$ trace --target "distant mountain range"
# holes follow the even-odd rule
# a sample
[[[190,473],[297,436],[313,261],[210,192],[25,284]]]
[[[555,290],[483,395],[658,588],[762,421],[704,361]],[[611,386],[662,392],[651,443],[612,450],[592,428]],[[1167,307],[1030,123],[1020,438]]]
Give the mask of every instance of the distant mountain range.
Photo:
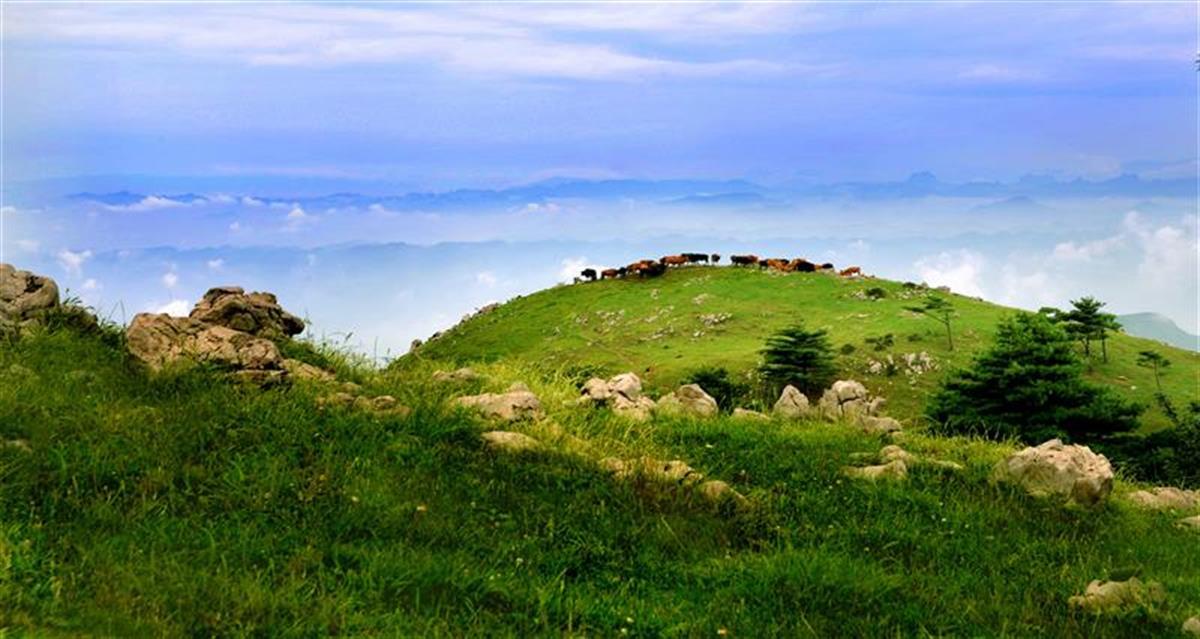
[[[961,183],[945,182],[929,172],[919,172],[900,182],[845,182],[829,184],[791,184],[769,187],[742,180],[649,180],[629,179],[591,180],[556,178],[504,189],[462,189],[383,195],[342,192],[316,196],[270,197],[247,193],[256,203],[296,204],[316,208],[368,207],[373,205],[396,211],[450,209],[466,209],[483,206],[523,206],[528,204],[578,199],[598,201],[628,199],[646,200],[674,206],[749,206],[782,205],[808,199],[857,199],[866,200],[911,199],[927,197],[997,198],[997,202],[977,207],[976,211],[1002,213],[1015,209],[1039,207],[1033,197],[1192,197],[1196,191],[1195,179],[1146,180],[1133,173],[1099,181],[1076,179],[1063,181],[1049,176],[1026,176],[1014,182],[977,181]],[[80,191],[69,196],[73,200],[91,201],[110,206],[132,206],[150,195],[122,190],[109,193]],[[189,192],[176,195],[152,194],[159,198],[185,204],[206,200],[221,203],[218,199]],[[225,204],[235,200],[226,197]]]
[[[1118,320],[1124,328],[1126,333],[1135,336],[1154,340],[1188,350],[1200,352],[1200,336],[1186,332],[1167,317],[1157,313],[1147,312],[1119,316]]]

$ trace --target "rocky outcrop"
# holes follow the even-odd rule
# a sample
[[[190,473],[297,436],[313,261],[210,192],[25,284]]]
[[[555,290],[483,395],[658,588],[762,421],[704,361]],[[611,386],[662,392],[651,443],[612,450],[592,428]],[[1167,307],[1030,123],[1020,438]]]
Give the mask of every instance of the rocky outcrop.
[[[330,408],[352,409],[370,413],[377,416],[406,417],[411,413],[411,408],[401,405],[392,395],[382,395],[374,397],[358,396],[346,391],[339,391],[317,398],[316,403],[319,410],[324,410]]]
[[[1106,457],[1092,452],[1087,446],[1064,445],[1060,440],[1054,439],[1035,447],[1028,447],[998,463],[992,473],[992,481],[1019,486],[1032,496],[1050,498],[1086,506],[1094,506],[1106,500],[1112,490],[1114,477],[1112,468]]]
[[[188,317],[206,325],[221,326],[255,336],[278,340],[296,335],[304,331],[304,321],[281,308],[274,294],[266,292],[245,293],[241,287],[231,287],[211,288],[194,307]]]
[[[809,402],[807,397],[795,387],[787,384],[784,388],[772,411],[775,416],[787,419],[798,419],[807,416],[810,410]]]
[[[1194,508],[1200,508],[1200,491],[1187,490],[1171,487],[1156,487],[1149,490],[1139,490],[1129,494],[1126,500],[1139,507],[1154,510],[1190,510]]]
[[[475,411],[485,418],[501,421],[510,422],[528,419],[539,419],[543,414],[541,403],[537,396],[528,390],[511,390],[504,393],[485,393],[477,395],[459,397],[452,401],[454,405],[467,408]]]
[[[1070,607],[1093,613],[1101,613],[1125,611],[1162,602],[1166,595],[1165,590],[1159,582],[1142,582],[1137,576],[1125,581],[1106,581],[1094,580],[1088,584],[1084,594],[1072,596],[1067,600]]]
[[[470,367],[465,367],[450,371],[436,370],[431,377],[435,381],[445,383],[462,383],[474,381],[481,379],[481,376]]]
[[[580,404],[590,406],[607,406],[615,413],[637,421],[649,420],[655,402],[642,395],[642,381],[634,373],[624,373],[605,380],[598,378],[590,378],[581,389]]]
[[[718,413],[718,405],[714,398],[710,397],[698,384],[688,384],[679,387],[676,391],[661,398],[656,405],[656,411],[671,415],[682,415],[698,417],[712,417]]]
[[[861,418],[878,415],[886,401],[881,397],[872,397],[864,385],[854,380],[838,380],[824,392],[818,403],[819,412],[828,419],[840,421],[858,422]]]
[[[256,383],[265,383],[294,379],[330,382],[336,380],[333,373],[303,362],[283,358],[276,343],[303,330],[303,322],[280,308],[274,295],[267,293],[246,294],[238,287],[212,288],[186,317],[144,313],[136,315],[126,330],[126,347],[131,356],[154,372],[177,362],[205,362],[229,369],[238,377]]]
[[[54,279],[15,268],[12,264],[0,263],[0,336],[16,334],[22,329],[44,321],[52,310],[59,319],[76,328],[93,329],[97,326],[97,320],[89,311],[77,306],[63,306],[60,301],[58,287]]]
[[[524,434],[510,431],[489,431],[481,434],[481,438],[489,449],[497,452],[508,453],[522,453],[537,449],[539,445],[538,440]]]
[[[740,508],[748,505],[748,500],[726,482],[719,480],[705,480],[704,475],[680,459],[666,461],[648,457],[627,461],[612,456],[600,460],[599,465],[601,469],[611,474],[618,480],[631,481],[656,494],[679,494],[679,490],[692,491],[707,501],[715,505],[731,502]]]

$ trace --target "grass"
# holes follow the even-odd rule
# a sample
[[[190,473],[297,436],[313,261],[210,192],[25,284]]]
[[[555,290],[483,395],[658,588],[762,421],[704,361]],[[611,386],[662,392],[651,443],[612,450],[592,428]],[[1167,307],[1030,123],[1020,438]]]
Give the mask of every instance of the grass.
[[[53,636],[719,636],[1044,636],[1085,637],[1169,636],[1200,609],[1200,555],[1193,535],[1172,526],[1175,516],[1134,511],[1118,499],[1095,511],[1062,509],[987,483],[989,468],[1014,448],[1007,444],[909,434],[906,449],[968,466],[960,475],[919,468],[905,485],[868,485],[844,479],[839,472],[855,452],[878,451],[881,440],[831,424],[670,419],[639,425],[569,405],[576,392],[570,373],[512,358],[478,367],[487,379],[458,386],[432,383],[433,363],[412,361],[393,371],[375,372],[319,348],[294,347],[288,352],[352,371],[368,394],[389,393],[415,409],[409,417],[377,417],[351,410],[314,410],[321,386],[301,385],[264,390],[238,385],[203,367],[150,378],[129,364],[113,336],[41,331],[0,349],[0,440],[27,439],[30,448],[0,447],[0,627],[16,635]],[[487,452],[477,434],[491,427],[445,405],[459,393],[503,389],[520,379],[542,398],[548,418],[516,427],[546,443],[543,452],[515,457]],[[605,455],[679,458],[747,495],[753,507],[740,513],[714,509],[689,494],[650,491],[610,479],[594,462]],[[1094,580],[1133,569],[1166,585],[1165,604],[1112,617],[1071,612],[1065,600]],[[1136,488],[1122,479],[1118,493]]]
[[[1016,310],[959,295],[950,296],[958,313],[953,322],[955,350],[949,350],[943,327],[932,319],[905,310],[920,303],[920,296],[900,283],[877,279],[850,280],[822,274],[784,274],[741,268],[686,267],[654,280],[613,280],[550,289],[510,301],[495,310],[464,323],[392,365],[401,369],[417,358],[458,363],[517,359],[546,368],[584,367],[604,373],[637,372],[654,390],[667,391],[692,371],[707,366],[722,366],[741,376],[754,370],[767,335],[799,319],[810,327],[827,329],[835,350],[849,343],[855,352],[837,358],[843,376],[858,379],[889,400],[889,412],[905,421],[919,418],[926,398],[949,368],[968,365],[973,355],[991,343],[997,321]],[[1094,358],[1087,377],[1147,406],[1143,422],[1150,431],[1170,424],[1154,402],[1155,383],[1152,372],[1136,365],[1137,353],[1147,348],[1162,352],[1173,364],[1162,379],[1163,389],[1179,406],[1200,398],[1200,354],[1121,334],[1108,341],[1109,362]],[[867,363],[888,353],[876,353],[863,340],[892,333],[895,355],[925,351],[937,361],[940,370],[918,376],[867,374]],[[887,294],[879,301],[855,296],[877,286]],[[706,327],[701,316],[729,315],[729,320]]]

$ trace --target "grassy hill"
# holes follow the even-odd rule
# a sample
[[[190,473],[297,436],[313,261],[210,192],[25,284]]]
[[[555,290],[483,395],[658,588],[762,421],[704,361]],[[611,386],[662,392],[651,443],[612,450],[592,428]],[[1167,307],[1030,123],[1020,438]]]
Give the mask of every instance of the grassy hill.
[[[516,359],[549,369],[591,366],[602,373],[637,372],[651,387],[668,390],[689,372],[705,366],[723,366],[736,373],[747,373],[755,367],[766,336],[796,320],[828,330],[835,348],[852,344],[854,352],[837,358],[843,376],[856,378],[889,399],[889,412],[903,419],[918,418],[927,395],[948,369],[968,364],[973,354],[990,343],[997,320],[1014,309],[953,294],[958,316],[953,323],[955,350],[949,351],[943,328],[933,320],[904,309],[917,303],[924,293],[884,279],[851,280],[823,274],[785,274],[741,268],[690,267],[672,270],[662,278],[613,280],[549,289],[514,300],[465,322],[394,365],[401,369],[419,358],[461,363]],[[1153,402],[1155,385],[1151,371],[1136,366],[1137,351],[1154,348],[1173,362],[1163,381],[1164,391],[1179,402],[1200,398],[1200,354],[1125,335],[1118,335],[1108,342],[1109,363],[1094,359],[1087,377],[1151,407],[1143,419],[1151,430],[1168,424]],[[887,354],[873,352],[863,339],[890,333],[895,337],[894,355],[925,351],[937,362],[941,370],[921,375],[868,375],[868,362]],[[887,296],[876,301],[865,295],[868,289],[881,288]]]
[[[822,423],[664,418],[637,427],[607,412],[576,407],[574,381],[515,359],[478,367],[484,379],[459,385],[432,382],[429,362],[383,373],[295,344],[289,351],[361,383],[363,395],[391,394],[414,409],[408,416],[314,407],[333,387],[308,383],[259,390],[205,369],[151,376],[130,364],[116,333],[83,336],[63,330],[36,332],[0,350],[0,628],[19,636],[925,636],[1172,637],[1186,617],[1200,613],[1200,556],[1192,533],[1173,526],[1177,514],[1138,511],[1119,498],[1096,510],[1064,509],[988,483],[990,469],[1013,445],[909,434],[903,444],[910,452],[964,464],[962,473],[917,466],[904,484],[871,484],[845,478],[839,469],[884,443],[853,428]],[[478,436],[494,426],[447,406],[453,396],[503,388],[524,381],[542,400],[547,418],[514,426],[543,443],[541,450],[520,456],[490,452]],[[596,464],[609,455],[683,460],[709,477],[726,480],[749,501],[743,509],[716,508],[687,491],[617,481]],[[1070,610],[1065,601],[1092,580],[1135,573],[1164,584],[1167,601],[1121,614],[1098,616]],[[572,295],[621,291],[607,285],[560,291]],[[813,279],[821,286],[848,288],[844,283]],[[1119,479],[1118,495],[1136,487]]]

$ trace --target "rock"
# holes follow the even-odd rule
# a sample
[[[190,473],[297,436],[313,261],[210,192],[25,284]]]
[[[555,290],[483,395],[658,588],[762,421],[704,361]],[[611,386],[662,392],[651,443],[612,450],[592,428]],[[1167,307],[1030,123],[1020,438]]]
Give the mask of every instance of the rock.
[[[1086,506],[1102,503],[1110,495],[1113,485],[1113,470],[1106,457],[1092,452],[1087,446],[1065,445],[1058,438],[1034,447],[1028,447],[998,463],[992,473],[993,481],[1018,485],[1031,495],[1038,497],[1049,497]]]
[[[337,392],[321,397],[316,400],[317,407],[321,409],[332,407],[346,408],[354,405],[357,398],[353,395],[347,392]]]
[[[433,373],[432,378],[434,381],[456,383],[476,381],[482,377],[471,368],[467,367],[463,367],[450,372],[438,370]]]
[[[255,336],[271,339],[282,339],[301,333],[304,329],[304,321],[281,308],[273,294],[265,292],[257,292],[246,294],[241,287],[232,286],[211,288],[194,307],[189,317],[204,324],[225,327]]]
[[[591,378],[581,387],[581,392],[580,403],[596,403],[601,404],[606,403],[613,395],[608,383],[604,380],[599,378]]]
[[[719,504],[726,501],[731,501],[740,506],[747,504],[746,498],[727,483],[719,480],[709,480],[701,483],[697,488],[697,492],[705,499],[715,504]]]
[[[13,439],[0,442],[0,449],[8,449],[18,451],[24,453],[32,453],[32,447],[27,439]]]
[[[885,417],[866,415],[859,418],[858,423],[861,428],[868,434],[884,434],[898,432],[902,430],[902,426],[896,419],[889,417]]]
[[[1165,590],[1159,582],[1143,582],[1135,576],[1126,581],[1106,581],[1094,580],[1088,584],[1084,594],[1071,596],[1067,602],[1070,607],[1093,613],[1101,613],[1126,610],[1160,602],[1165,599]]]
[[[411,412],[411,408],[399,404],[395,398],[389,395],[383,395],[372,398],[362,397],[361,396],[354,399],[353,404],[355,408],[381,416],[407,417]]]
[[[514,382],[507,388],[507,392],[531,392],[531,389],[527,385],[522,382]]]
[[[884,464],[864,467],[846,467],[842,469],[844,474],[849,477],[874,481],[879,480],[903,480],[907,478],[908,470],[906,463],[900,460],[896,460]]]
[[[506,431],[490,431],[481,434],[481,437],[489,449],[500,452],[509,453],[520,453],[535,450],[539,445],[538,440],[521,433]]]
[[[609,405],[614,413],[633,420],[641,422],[649,420],[655,407],[654,401],[647,397],[642,396],[634,400],[629,399],[622,395],[618,394],[612,396]]]
[[[1200,506],[1200,491],[1185,490],[1172,487],[1158,487],[1147,490],[1139,490],[1129,494],[1127,498],[1132,504],[1143,508],[1157,510],[1171,509],[1182,510],[1189,510]]]
[[[674,393],[662,397],[656,405],[656,410],[669,414],[678,414],[701,417],[708,417],[715,416],[718,412],[717,402],[698,385],[692,384],[680,386]]]
[[[733,418],[744,419],[748,419],[762,421],[769,421],[769,417],[763,413],[753,410],[742,408],[735,408],[732,414]]]
[[[1200,617],[1191,617],[1184,622],[1181,628],[1182,634],[1196,637],[1200,637]]]
[[[942,469],[956,472],[960,472],[965,470],[964,466],[956,462],[945,460],[926,460],[926,464]]]
[[[1185,530],[1191,530],[1196,532],[1200,532],[1200,515],[1184,518],[1176,522],[1176,526]]]
[[[776,416],[788,419],[796,419],[804,417],[809,413],[810,407],[807,397],[792,385],[786,385],[773,408],[773,412]]]
[[[335,374],[331,372],[310,364],[294,359],[284,359],[281,364],[283,368],[291,378],[305,380],[324,382],[331,382],[336,380]]]
[[[636,374],[630,372],[615,376],[608,380],[607,385],[611,393],[619,394],[631,400],[635,400],[641,397],[642,389],[642,383],[640,379]]]
[[[880,460],[885,463],[889,463],[893,461],[901,461],[907,464],[912,464],[916,462],[916,457],[903,449],[897,445],[889,445],[882,448],[879,455]]]
[[[688,486],[695,485],[703,480],[703,475],[681,460],[675,460],[663,461],[647,457],[640,460],[633,471],[646,478],[661,482]]]
[[[621,459],[614,457],[607,457],[602,459],[601,459],[598,465],[603,470],[607,472],[621,476],[623,476],[628,470],[627,464]]]
[[[581,388],[580,404],[590,406],[607,406],[616,414],[637,421],[647,421],[656,405],[653,401],[642,395],[642,381],[634,373],[624,373],[605,380],[598,378],[591,378]]]
[[[133,357],[155,371],[161,370],[165,365],[184,359],[212,363],[237,369],[260,370],[282,370],[283,359],[276,345],[271,341],[222,326],[209,326],[192,318],[178,318],[163,314],[142,313],[135,316],[126,332],[127,349]]]
[[[42,313],[59,305],[59,291],[56,283],[53,279],[21,270],[10,264],[0,262],[0,321],[6,321],[18,326],[36,318]]]
[[[473,409],[486,418],[504,421],[513,421],[539,418],[543,413],[540,401],[532,392],[518,390],[499,394],[491,393],[459,397],[454,400],[454,405],[461,406]]]
[[[856,422],[866,417],[877,416],[886,401],[881,398],[872,398],[865,386],[855,380],[839,380],[824,392],[818,403],[818,407],[822,415],[828,419],[836,421],[842,420]]]

